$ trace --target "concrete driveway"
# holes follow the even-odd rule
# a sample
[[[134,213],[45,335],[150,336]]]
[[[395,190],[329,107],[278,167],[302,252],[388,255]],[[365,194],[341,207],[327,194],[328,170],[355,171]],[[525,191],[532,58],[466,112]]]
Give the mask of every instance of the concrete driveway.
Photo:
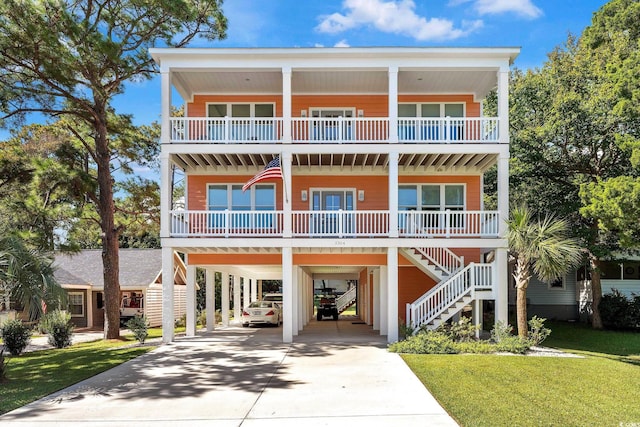
[[[34,425],[131,426],[160,425],[183,426],[333,426],[342,424],[351,426],[453,426],[457,425],[422,385],[397,354],[387,353],[385,339],[377,334],[370,327],[348,320],[311,322],[292,344],[281,343],[281,328],[223,328],[210,333],[200,332],[196,337],[180,339],[108,371],[0,417],[0,425]]]

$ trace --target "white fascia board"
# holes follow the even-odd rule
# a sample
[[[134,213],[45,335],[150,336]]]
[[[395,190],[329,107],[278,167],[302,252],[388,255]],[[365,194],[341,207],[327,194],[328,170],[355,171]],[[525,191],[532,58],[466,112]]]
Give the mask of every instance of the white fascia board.
[[[161,145],[162,154],[271,154],[283,153],[300,154],[387,154],[394,152],[401,154],[496,154],[508,158],[509,148],[508,144],[493,144],[489,143],[473,144],[469,143],[463,144],[286,144],[209,144],[205,143],[197,144],[183,144],[174,143]]]
[[[443,47],[421,48],[377,47],[366,47],[364,48],[179,48],[151,48],[149,51],[153,59],[162,66],[171,61],[191,62],[224,61],[252,60],[256,61],[268,58],[281,64],[286,60],[292,60],[307,61],[311,59],[319,58],[323,61],[345,58],[356,61],[371,60],[382,62],[389,61],[396,63],[401,59],[410,60],[449,58],[467,58],[471,60],[485,59],[514,61],[520,51],[520,47]]]
[[[346,239],[332,238],[315,239],[311,238],[283,238],[279,239],[269,238],[200,238],[162,238],[162,246],[189,248],[235,248],[255,247],[260,248],[282,248],[286,247],[297,248],[332,248],[344,250],[351,248],[360,248],[415,247],[425,246],[426,241],[430,247],[461,248],[505,248],[507,243],[505,239],[491,238],[432,238],[428,239],[420,238],[350,238]]]

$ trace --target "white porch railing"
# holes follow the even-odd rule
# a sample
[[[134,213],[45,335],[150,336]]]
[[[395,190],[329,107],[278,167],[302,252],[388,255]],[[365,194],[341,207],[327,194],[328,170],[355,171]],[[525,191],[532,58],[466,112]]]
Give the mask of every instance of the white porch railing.
[[[432,142],[441,143],[464,142],[498,142],[499,138],[498,129],[499,118],[455,118],[447,117],[445,118],[400,118],[398,121],[398,134],[400,142]]]
[[[175,237],[227,237],[246,236],[250,237],[271,236],[281,236],[283,228],[283,211],[211,211],[207,210],[199,211],[190,211],[176,210],[171,212],[172,226],[171,235]]]
[[[351,304],[352,304],[356,297],[357,292],[357,288],[354,286],[346,291],[345,293],[341,295],[336,299],[336,303],[339,314],[340,313]]]
[[[344,210],[332,211],[322,210],[324,211],[293,211],[292,232],[293,236],[326,237],[341,237],[386,236],[389,234],[389,212],[387,211]]]
[[[171,235],[175,237],[225,237],[262,236],[279,237],[283,235],[284,211],[243,211],[175,210],[170,212]],[[390,235],[389,210],[346,210],[324,211],[292,211],[292,236],[299,237],[385,237]],[[498,212],[490,211],[443,211],[425,212],[408,211],[399,213],[398,236],[419,238],[432,237],[498,237]],[[443,261],[443,267],[451,268],[447,261]]]
[[[222,118],[170,118],[171,142],[220,143],[274,143],[282,141],[282,118],[233,118],[226,117]]]
[[[399,235],[402,237],[449,237],[453,236],[464,237],[470,237],[474,236],[485,237],[497,237],[499,229],[499,211],[453,211],[449,210],[443,211],[403,211],[398,213]]]
[[[406,320],[407,324],[414,328],[430,323],[446,310],[452,306],[466,295],[470,295],[477,290],[491,290],[494,276],[494,264],[482,264],[470,263],[470,264],[450,278],[438,284],[423,295],[413,303],[407,304],[406,313]]]
[[[170,119],[171,142],[176,143],[282,143],[284,139],[283,131],[285,119],[280,117],[268,118],[239,118],[175,117]],[[483,117],[447,118],[397,118],[397,138],[393,138],[393,142],[407,143],[500,143],[499,126],[500,119]],[[291,142],[297,143],[388,143],[392,141],[390,133],[390,119],[383,117],[368,117],[348,118],[291,118]]]
[[[388,142],[388,119],[384,118],[348,118],[341,117],[337,118],[291,118],[292,132],[292,142],[304,143],[308,142],[315,143],[329,142],[348,143]]]

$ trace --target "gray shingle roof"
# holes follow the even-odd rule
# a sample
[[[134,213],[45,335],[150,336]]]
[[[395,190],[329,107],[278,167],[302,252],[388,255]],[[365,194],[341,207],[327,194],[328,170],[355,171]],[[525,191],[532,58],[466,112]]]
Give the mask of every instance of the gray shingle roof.
[[[76,254],[70,255],[57,253],[55,257],[54,266],[56,267],[55,276],[60,285],[90,285],[100,287],[104,285],[103,277],[102,250],[84,250]],[[121,286],[146,286],[153,282],[162,269],[162,249],[120,249],[119,262],[120,270],[119,274]]]

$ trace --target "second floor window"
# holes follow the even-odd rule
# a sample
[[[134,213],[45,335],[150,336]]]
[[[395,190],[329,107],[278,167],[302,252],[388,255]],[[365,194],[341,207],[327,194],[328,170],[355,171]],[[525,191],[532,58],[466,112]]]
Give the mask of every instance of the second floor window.
[[[463,211],[465,206],[464,197],[464,185],[460,184],[423,184],[421,185],[403,185],[399,186],[399,197],[398,204],[399,210],[439,211],[449,210],[456,211]]]
[[[275,210],[275,186],[271,184],[259,184],[253,186],[245,192],[242,192],[242,184],[213,184],[208,186],[208,210],[221,211],[227,210],[236,211],[250,211],[255,210],[266,211],[271,211]]]

